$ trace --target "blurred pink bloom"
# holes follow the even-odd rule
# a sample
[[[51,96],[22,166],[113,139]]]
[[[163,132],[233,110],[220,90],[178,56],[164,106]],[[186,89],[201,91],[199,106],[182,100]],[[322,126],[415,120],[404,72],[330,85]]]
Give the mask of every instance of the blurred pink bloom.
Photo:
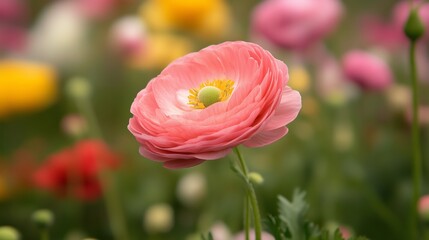
[[[86,132],[88,127],[87,123],[83,117],[79,115],[75,114],[69,114],[64,117],[61,122],[61,127],[63,131],[67,134],[72,137],[80,137]]]
[[[429,126],[429,106],[425,106],[421,105],[418,108],[419,115],[419,119],[418,121],[420,125]],[[406,119],[411,125],[412,121],[412,108],[410,104],[408,108],[407,108],[405,113]]]
[[[340,2],[336,0],[265,0],[255,8],[252,18],[252,27],[255,34],[260,35],[276,45],[289,49],[302,50],[319,41],[326,37],[331,32],[332,32],[339,22],[342,12],[342,7]]]
[[[274,240],[274,237],[270,234],[266,232],[262,232],[261,240]],[[245,240],[245,231],[241,232],[235,236],[234,240]],[[250,240],[255,240],[255,232],[256,231],[252,230],[250,232]]]
[[[14,26],[10,26],[0,25],[0,51],[20,51],[25,49],[27,41],[27,33],[23,28]]]
[[[91,19],[101,19],[106,17],[111,14],[117,5],[116,0],[75,0],[85,16]]]
[[[369,90],[382,90],[388,87],[393,81],[392,74],[387,64],[383,60],[376,56],[369,53],[363,51],[355,50],[347,53],[343,58],[342,62],[345,75],[349,80],[354,82],[364,89]]]
[[[368,42],[382,46],[390,49],[394,49],[406,46],[407,39],[403,33],[401,28],[393,24],[388,22],[384,22],[376,17],[367,17],[362,20],[361,25],[363,36]]]
[[[231,234],[229,230],[226,225],[222,222],[217,222],[219,223],[215,223],[211,228],[210,231],[212,234],[214,240],[231,240]]]
[[[400,1],[395,7],[393,11],[393,20],[396,27],[400,30],[403,35],[402,30],[409,15],[410,9],[410,2],[408,1]],[[429,38],[429,4],[427,3],[423,3],[423,1],[415,1],[418,6],[418,11],[420,18],[422,21],[426,29],[424,38],[427,39]]]
[[[19,23],[26,19],[27,15],[27,11],[26,7],[22,1],[20,0],[1,0],[0,3],[0,23]]]
[[[140,144],[140,153],[147,158],[162,162],[166,168],[181,168],[194,166],[208,160],[218,159],[227,155],[233,147],[243,144],[248,147],[258,147],[270,144],[284,136],[288,130],[285,126],[295,119],[301,107],[301,95],[286,85],[288,81],[288,69],[284,63],[276,59],[267,51],[255,44],[244,42],[227,42],[222,44],[210,46],[198,52],[189,54],[174,61],[162,71],[160,75],[150,81],[146,88],[139,92],[131,107],[131,111],[134,116],[130,119],[128,128]],[[217,95],[213,93],[218,93],[215,102],[210,105],[204,105],[208,97]]]
[[[136,16],[126,16],[117,20],[114,24],[111,31],[111,42],[112,46],[119,54],[127,56],[135,55],[141,53],[142,49],[144,49],[146,42],[146,37],[145,28],[140,18]]]
[[[344,226],[339,226],[339,230],[343,239],[347,240],[352,237],[352,233],[350,229],[348,227]]]
[[[419,205],[418,207],[420,215],[425,219],[429,219],[429,195],[425,195],[421,197],[419,201]]]

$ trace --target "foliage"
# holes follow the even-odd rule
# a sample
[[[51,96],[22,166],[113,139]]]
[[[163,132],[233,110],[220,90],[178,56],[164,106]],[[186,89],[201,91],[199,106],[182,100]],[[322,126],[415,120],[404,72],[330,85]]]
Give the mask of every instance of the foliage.
[[[353,237],[346,239],[343,238],[339,229],[336,229],[334,233],[332,233],[327,229],[320,230],[314,223],[310,222],[306,219],[306,215],[309,209],[309,205],[306,203],[305,198],[306,193],[299,190],[295,190],[291,201],[282,196],[278,196],[278,216],[269,216],[266,222],[267,227],[270,233],[274,236],[276,240],[368,240],[364,237]]]

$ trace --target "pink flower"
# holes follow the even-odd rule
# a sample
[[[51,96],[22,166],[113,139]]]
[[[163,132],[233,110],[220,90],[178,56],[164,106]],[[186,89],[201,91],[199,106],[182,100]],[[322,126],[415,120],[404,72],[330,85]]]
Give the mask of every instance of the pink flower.
[[[423,218],[427,220],[429,220],[429,195],[425,195],[420,198],[419,203],[418,209],[421,216]]]
[[[406,46],[407,40],[402,30],[402,27],[398,27],[398,26],[390,22],[384,22],[376,17],[367,17],[362,20],[361,26],[361,30],[364,38],[370,43],[376,44],[393,50],[393,49],[402,48]]]
[[[345,226],[339,226],[339,230],[343,239],[347,240],[352,237],[352,233],[351,229]]]
[[[111,32],[111,45],[119,54],[127,56],[134,56],[140,53],[144,49],[146,42],[146,37],[145,28],[142,22],[139,17],[135,16],[126,16],[117,20],[112,27]]]
[[[342,7],[339,1],[335,0],[266,0],[256,7],[253,13],[252,20],[252,28],[255,33],[265,38],[274,44],[285,48],[301,50],[304,49],[326,37],[331,32],[332,32],[338,23],[342,13]]]
[[[222,44],[210,46],[196,53],[192,53],[176,60],[164,69],[160,75],[150,81],[146,88],[139,92],[131,107],[131,111],[134,116],[130,119],[128,128],[140,144],[140,154],[152,160],[163,162],[166,168],[181,168],[194,166],[208,160],[218,159],[224,157],[235,147],[242,144],[248,147],[259,147],[272,143],[285,135],[288,130],[285,126],[295,119],[301,107],[301,98],[299,94],[286,85],[288,81],[288,69],[284,63],[276,59],[267,51],[255,44],[244,42],[227,42]]]
[[[26,19],[27,15],[27,9],[22,0],[1,0],[0,3],[0,22],[3,23],[19,23]]]
[[[418,107],[418,113],[419,117],[418,118],[418,123],[422,126],[429,126],[429,106],[421,105],[419,106]],[[405,116],[408,123],[412,124],[413,116],[412,107],[413,106],[409,105],[405,112]],[[429,213],[429,210],[428,211]]]
[[[349,52],[344,56],[342,61],[343,65],[343,70],[345,74],[348,79],[354,82],[364,89],[369,90],[382,90],[389,86],[393,81],[392,73],[386,63],[381,59],[374,55],[359,50],[355,50]]]
[[[0,24],[0,51],[22,51],[25,49],[27,42],[27,32],[23,28],[10,25],[9,27],[8,25],[2,26]]]
[[[85,16],[91,19],[102,19],[106,17],[113,12],[117,6],[117,4],[116,0],[74,0],[78,2],[77,3],[77,4]]]

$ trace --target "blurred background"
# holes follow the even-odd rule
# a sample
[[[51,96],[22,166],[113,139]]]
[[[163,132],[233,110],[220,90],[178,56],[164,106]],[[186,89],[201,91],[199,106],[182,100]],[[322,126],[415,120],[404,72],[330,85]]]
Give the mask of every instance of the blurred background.
[[[229,159],[210,161],[190,169],[166,170],[161,164],[145,159],[138,154],[138,144],[127,129],[132,101],[138,92],[169,63],[179,57],[210,45],[233,40],[242,40],[258,43],[288,65],[290,77],[289,85],[302,94],[303,106],[298,118],[289,125],[289,135],[270,146],[258,149],[241,149],[251,169],[262,174],[265,182],[256,188],[263,216],[277,213],[277,195],[289,197],[296,188],[306,191],[310,206],[309,219],[322,226],[342,226],[355,233],[374,239],[406,240],[412,196],[411,111],[411,99],[408,58],[408,44],[401,31],[409,10],[408,2],[389,0],[344,0],[99,0],[0,0],[0,226],[12,226],[19,230],[23,239],[35,239],[38,230],[31,221],[31,214],[38,209],[49,209],[55,214],[55,221],[51,229],[52,239],[76,240],[91,237],[99,239],[113,239],[102,191],[103,184],[116,189],[115,198],[119,199],[131,239],[199,239],[200,233],[211,231],[220,239],[229,239],[242,230],[242,208],[244,192],[241,180],[229,169]],[[429,171],[429,98],[428,91],[429,77],[427,41],[426,37],[419,43],[417,53],[421,95],[420,120],[423,155],[423,173]],[[429,29],[429,5],[421,1],[420,15]],[[101,165],[109,171],[112,181],[103,183],[98,180]],[[428,209],[423,209],[421,218],[429,220]],[[429,193],[426,177],[423,183],[423,193]],[[102,135],[103,141],[93,138]]]

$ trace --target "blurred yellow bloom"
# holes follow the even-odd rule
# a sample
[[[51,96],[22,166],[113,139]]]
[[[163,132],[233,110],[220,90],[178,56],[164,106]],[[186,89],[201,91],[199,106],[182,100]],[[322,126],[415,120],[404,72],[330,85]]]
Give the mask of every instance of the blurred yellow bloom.
[[[192,51],[192,45],[187,39],[176,36],[169,34],[150,34],[147,40],[146,47],[142,49],[140,54],[136,54],[136,56],[129,60],[132,67],[150,69],[163,68],[171,62],[176,59],[187,54]]]
[[[231,20],[228,5],[222,0],[149,0],[144,2],[140,9],[140,14],[144,21],[151,30],[160,31],[171,30],[176,29],[187,30],[203,37],[212,38],[216,37],[217,38],[221,37],[228,33]]]
[[[310,87],[310,78],[309,74],[306,69],[302,66],[294,66],[289,69],[290,78],[289,85],[291,88],[296,90],[302,93],[308,91]]]
[[[57,94],[57,89],[56,72],[50,66],[38,63],[16,60],[0,60],[0,118],[14,113],[34,111],[45,107],[52,103],[55,99]]]

